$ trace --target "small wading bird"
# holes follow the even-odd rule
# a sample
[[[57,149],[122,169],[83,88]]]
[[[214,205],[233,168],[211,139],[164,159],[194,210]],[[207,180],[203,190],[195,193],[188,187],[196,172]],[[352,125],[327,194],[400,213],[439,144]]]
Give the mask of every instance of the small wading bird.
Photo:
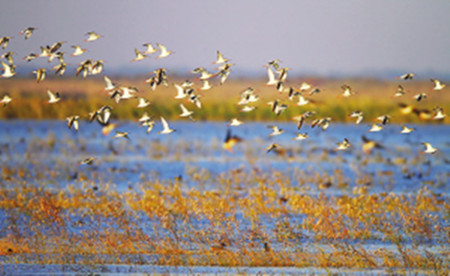
[[[383,147],[382,145],[374,141],[369,139],[363,135],[362,138],[363,142],[362,149],[365,154],[370,154],[374,148],[382,149]]]
[[[352,91],[351,87],[349,85],[345,84],[341,86],[342,91],[343,90],[342,94],[341,94],[337,97],[345,97],[343,98],[349,97],[354,94]]]
[[[75,116],[70,116],[66,118],[68,124],[68,128],[71,129],[73,127],[77,132],[79,129],[79,116],[77,115],[73,115]]]
[[[400,134],[408,134],[415,130],[415,128],[410,128],[406,126],[402,126],[402,131],[401,129]]]
[[[159,59],[164,58],[174,53],[174,52],[167,50],[166,46],[163,45],[159,43],[157,43],[157,45],[160,50],[160,55],[155,59]]]
[[[378,132],[382,130],[383,128],[383,126],[376,124],[372,124],[371,128],[366,132]]]
[[[10,65],[14,63],[13,58],[14,52],[10,51],[11,52],[7,52],[1,55],[0,58],[5,58],[8,62]]]
[[[244,123],[236,118],[233,118],[229,124],[226,126],[239,126],[243,124]]]
[[[142,98],[139,98],[139,102],[138,103],[137,108],[144,108],[150,105],[150,101],[146,99]]]
[[[1,37],[0,40],[0,46],[3,48],[1,49],[5,49],[7,46],[11,38],[12,37],[6,36],[5,37]]]
[[[79,165],[93,165],[93,163],[95,159],[94,157],[89,157],[85,159],[80,162]]]
[[[343,150],[347,150],[350,146],[351,148],[351,145],[347,138],[343,138],[345,139],[341,142],[337,143],[337,147],[335,149],[336,151]]]
[[[135,49],[135,58],[131,60],[130,61],[130,62],[139,61],[145,59],[147,56],[139,51],[138,49]]]
[[[146,50],[142,53],[146,55],[148,54],[152,54],[158,51],[157,50],[151,43],[146,43],[142,45],[145,47],[146,47]]]
[[[416,74],[410,73],[406,73],[400,76],[401,77],[396,77],[396,79],[408,80],[412,80],[415,75]]]
[[[292,140],[304,140],[308,138],[308,136],[309,138],[308,133],[299,133],[295,136],[297,137],[292,138]]]
[[[435,111],[435,114],[433,118],[435,120],[442,120],[447,116],[444,112],[442,108],[438,106],[437,105],[434,109],[433,107],[433,111]]]
[[[444,84],[440,81],[435,79],[431,79],[431,82],[435,83],[434,84],[434,86],[432,90],[439,91],[437,90],[442,90],[446,85]]]
[[[61,97],[59,92],[53,93],[48,89],[47,88],[47,93],[49,98],[48,102],[49,104],[56,103],[60,101]]]
[[[3,107],[7,106],[12,100],[12,98],[8,95],[4,95],[2,99],[0,100],[0,104],[3,104]]]
[[[180,117],[184,117],[183,118],[187,117],[191,117],[194,112],[193,111],[189,111],[181,102],[180,105],[179,105],[181,109],[182,113],[178,116]]]
[[[39,69],[32,72],[32,73],[36,75],[36,82],[38,83],[44,80],[46,76],[46,70],[45,68],[41,68]]]
[[[437,150],[437,149],[433,147],[430,143],[425,142],[421,144],[425,146],[425,150],[420,153],[430,154],[434,154]]]
[[[228,128],[224,142],[222,146],[222,148],[230,152],[230,154],[233,150],[233,148],[236,144],[237,143],[242,141],[243,140],[239,137],[231,134],[231,130]]]
[[[213,64],[219,64],[226,63],[230,60],[228,59],[223,57],[223,55],[219,52],[221,51],[217,51],[217,56],[216,61],[213,62]]]
[[[9,65],[5,63],[2,61],[1,63],[3,67],[2,72],[3,70],[1,77],[5,78],[9,78],[14,76],[15,74],[15,65]]]
[[[88,38],[83,41],[87,42],[94,41],[100,38],[102,36],[92,31],[90,32],[89,32],[85,35],[88,35]]]
[[[33,33],[36,29],[35,27],[29,27],[23,30],[24,31],[19,32],[20,35],[24,35],[24,39],[26,39],[30,38]]]
[[[73,45],[72,48],[74,48],[74,52],[70,55],[73,56],[78,56],[83,54],[86,50],[87,49],[83,49],[81,46],[75,45]]]
[[[405,90],[402,85],[398,85],[398,87],[396,91],[393,96],[390,97],[392,98],[399,97],[404,95],[406,91]]]
[[[116,131],[116,133],[113,137],[113,139],[116,138],[125,138],[129,140],[130,140],[128,133],[129,132]]]
[[[267,127],[272,129],[272,133],[269,134],[269,136],[275,136],[280,135],[285,132],[284,131],[284,130],[279,128],[279,127],[274,125],[270,125]]]
[[[355,124],[360,124],[362,122],[363,118],[363,112],[362,112],[358,110],[357,111],[353,111],[349,116],[349,117],[356,118],[356,120]]]
[[[169,126],[169,125],[166,120],[162,117],[160,117],[163,128],[163,130],[157,133],[160,134],[169,134],[177,130],[174,129],[171,129]]]

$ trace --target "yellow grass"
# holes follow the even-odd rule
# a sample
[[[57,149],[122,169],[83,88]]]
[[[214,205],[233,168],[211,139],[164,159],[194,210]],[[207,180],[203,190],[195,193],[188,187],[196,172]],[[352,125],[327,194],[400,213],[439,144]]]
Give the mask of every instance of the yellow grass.
[[[197,188],[186,188],[178,179],[165,184],[157,181],[147,181],[132,190],[119,192],[107,186],[96,190],[89,181],[80,186],[70,186],[66,189],[39,187],[20,182],[12,189],[1,187],[0,192],[0,209],[5,212],[8,228],[2,229],[3,236],[0,240],[0,254],[5,256],[2,263],[76,264],[142,264],[199,266],[270,266],[372,268],[413,268],[430,270],[440,274],[448,274],[447,260],[440,256],[448,256],[448,234],[450,227],[442,221],[448,219],[449,205],[441,196],[430,192],[426,186],[413,195],[403,195],[382,192],[370,194],[364,186],[356,187],[351,195],[328,195],[324,193],[310,195],[301,191],[280,172],[274,171],[267,175],[253,172],[246,173],[234,170],[217,176],[218,190],[204,190]],[[369,241],[397,245],[391,248],[366,249],[361,245]],[[432,241],[442,252],[432,252],[409,245],[420,245]],[[240,179],[249,184],[236,184],[235,179]],[[17,173],[3,170],[3,176]],[[320,244],[330,244],[326,251]],[[191,177],[200,172],[194,170]]]

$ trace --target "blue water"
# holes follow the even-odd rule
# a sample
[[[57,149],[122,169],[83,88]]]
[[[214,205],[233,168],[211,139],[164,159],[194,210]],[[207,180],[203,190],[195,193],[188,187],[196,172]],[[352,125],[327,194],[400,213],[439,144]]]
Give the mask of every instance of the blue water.
[[[26,168],[27,174],[20,176],[12,176],[12,179],[39,182],[51,174],[47,182],[62,185],[79,182],[81,174],[94,181],[114,184],[120,191],[146,180],[169,180],[177,177],[182,179],[188,187],[199,184],[191,179],[192,172],[203,170],[214,176],[238,169],[246,171],[257,170],[264,174],[279,170],[294,181],[302,174],[318,173],[332,176],[337,169],[348,179],[350,192],[358,175],[364,174],[372,177],[379,185],[371,185],[371,192],[383,191],[410,192],[430,183],[434,192],[447,194],[450,162],[447,157],[450,152],[450,127],[446,125],[407,125],[417,130],[409,134],[399,134],[401,125],[388,125],[379,133],[367,133],[370,125],[332,124],[326,131],[304,125],[300,131],[309,133],[309,138],[302,141],[291,140],[297,133],[295,123],[266,123],[254,122],[231,128],[233,133],[244,140],[235,146],[232,153],[221,148],[227,131],[226,122],[168,122],[176,131],[169,135],[156,134],[162,129],[158,121],[150,135],[135,122],[126,121],[118,123],[116,130],[129,132],[130,140],[114,138],[114,131],[107,136],[102,135],[100,125],[81,121],[79,133],[69,129],[64,121],[44,121],[17,120],[13,121],[0,121],[0,160],[5,168]],[[384,149],[375,149],[370,155],[362,152],[362,134],[383,145]],[[279,156],[272,152],[266,153],[266,147],[273,143],[282,146],[288,154]],[[335,152],[336,144],[345,138],[353,145],[348,151]],[[438,149],[437,153],[429,155],[419,153],[425,149],[421,142],[428,142]],[[286,132],[276,137],[268,137],[272,130],[267,126],[274,124]],[[95,158],[93,166],[79,165],[80,161],[91,156]],[[215,183],[210,181],[205,188],[214,188]],[[330,192],[339,193],[343,191],[331,187]],[[310,183],[314,191],[317,183]]]

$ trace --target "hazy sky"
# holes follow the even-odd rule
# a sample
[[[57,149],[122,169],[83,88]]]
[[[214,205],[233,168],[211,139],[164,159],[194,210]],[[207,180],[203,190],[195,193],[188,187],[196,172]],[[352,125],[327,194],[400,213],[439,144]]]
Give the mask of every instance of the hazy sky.
[[[172,56],[161,60],[147,59],[131,66],[148,68],[149,71],[162,66],[174,69],[192,69],[199,66],[210,67],[218,49],[235,64],[235,68],[244,71],[260,71],[262,65],[276,57],[294,72],[325,74],[335,73],[348,74],[387,70],[402,70],[414,72],[433,71],[442,74],[450,74],[450,1],[385,0],[369,1],[298,1],[227,0],[223,1],[200,0],[190,1],[117,1],[107,0],[85,1],[22,1],[0,0],[0,36],[15,36],[7,49],[17,52],[16,61],[31,52],[38,52],[41,45],[51,44],[57,41],[68,41],[63,47],[67,57],[72,51],[71,45],[79,44],[89,49],[89,53],[77,58],[65,57],[68,63],[76,63],[86,58],[106,59],[105,69],[131,68],[129,62],[134,56],[134,47],[143,50],[142,44],[160,42],[176,53]],[[25,40],[17,33],[30,25],[38,28],[30,40]],[[94,42],[84,42],[86,32],[93,30],[105,36]]]

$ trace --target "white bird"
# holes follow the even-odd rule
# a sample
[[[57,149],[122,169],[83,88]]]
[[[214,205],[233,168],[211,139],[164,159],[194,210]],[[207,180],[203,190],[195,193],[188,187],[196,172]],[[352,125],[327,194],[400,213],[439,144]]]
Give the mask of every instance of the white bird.
[[[192,117],[190,116],[194,113],[193,111],[189,111],[182,103],[180,103],[180,107],[182,111],[182,113],[178,116],[183,117]]]
[[[103,62],[105,61],[101,60],[97,60],[99,61],[95,61],[92,66],[91,71],[91,75],[96,75],[101,73],[103,69]]]
[[[126,132],[116,131],[116,133],[113,137],[113,139],[116,138],[125,138],[129,140],[130,140],[129,135],[128,137],[128,132]]]
[[[57,91],[54,95],[49,89],[47,89],[47,93],[49,97],[48,103],[50,104],[59,102],[61,98],[60,97],[59,91],[58,93]]]
[[[153,120],[149,119],[150,120],[143,121],[141,124],[141,126],[143,126],[147,127],[146,132],[148,135],[151,132],[154,126],[155,122]]]
[[[104,91],[109,92],[116,89],[117,87],[118,86],[114,83],[105,75],[104,78],[105,84],[106,82],[106,88],[105,86]]]
[[[89,32],[87,33],[88,37],[89,38],[85,39],[85,42],[94,41],[101,37],[102,36],[94,32]]]
[[[284,133],[284,130],[279,128],[279,127],[274,125],[270,125],[267,127],[272,128],[272,133],[269,134],[269,136],[276,136],[281,134]]]
[[[212,88],[212,84],[211,86],[208,80],[209,79],[204,79],[206,80],[202,80],[203,82],[203,86],[199,89],[204,90],[208,90]]]
[[[421,143],[425,146],[425,150],[421,153],[431,154],[435,153],[437,150],[437,149],[433,147],[430,143],[424,142],[425,143]]]
[[[256,109],[256,108],[255,106],[251,106],[245,105],[241,110],[241,112],[250,112]]]
[[[221,51],[217,51],[217,58],[215,62],[212,63],[215,64],[220,64],[225,63],[229,61],[229,59],[223,57],[223,55],[219,52]]]
[[[349,97],[354,94],[354,93],[349,85],[345,84],[340,87],[344,90],[343,91],[342,94],[338,95],[341,97],[345,97],[345,98]]]
[[[396,91],[392,97],[393,98],[403,96],[405,93],[406,92],[402,85],[398,85],[398,87]]]
[[[298,102],[296,104],[299,106],[303,106],[309,103],[310,103],[310,101],[301,95],[298,95]]]
[[[104,126],[107,126],[111,117],[111,112],[112,108],[109,106],[102,106],[101,108],[95,111],[90,113],[90,122],[91,122],[95,119],[97,119],[98,123],[99,123]]]
[[[5,63],[2,61],[1,63],[3,67],[3,74],[0,76],[4,78],[9,78],[15,75],[15,65],[9,65]]]
[[[423,100],[427,98],[427,93],[421,93],[414,95],[412,98],[419,102],[419,101]]]
[[[378,117],[375,119],[379,121],[383,124],[381,125],[386,125],[390,120],[391,116],[390,118],[390,115],[382,115]]]
[[[119,88],[121,92],[122,93],[120,98],[123,99],[128,99],[136,97],[135,93],[139,92],[138,91],[138,89],[134,87],[121,87]]]
[[[146,50],[142,53],[145,54],[151,54],[156,52],[158,50],[150,43],[146,43],[142,45],[145,47],[146,47]]]
[[[0,104],[3,104],[4,107],[9,104],[12,100],[12,98],[8,95],[4,95],[2,99],[0,100]]]
[[[70,55],[73,56],[78,56],[83,54],[86,50],[87,49],[83,49],[81,46],[77,45],[72,45],[72,48],[74,48],[74,52]]]
[[[138,103],[137,108],[144,108],[150,105],[150,101],[146,99],[142,98],[139,98],[139,102]]]
[[[77,115],[73,115],[75,116],[70,116],[66,118],[66,119],[68,123],[68,127],[69,129],[73,127],[75,130],[76,131],[80,130],[79,129],[79,124],[78,119],[79,121],[79,116]]]
[[[131,62],[135,61],[139,61],[145,59],[147,56],[139,51],[139,50],[135,48],[135,58],[130,61]]]
[[[39,82],[44,80],[46,76],[46,69],[44,68],[39,68],[41,69],[34,70],[32,73],[36,75],[36,80],[38,84]]]
[[[356,118],[357,118],[355,123],[358,124],[360,124],[363,119],[363,112],[358,110],[357,111],[353,111],[349,116],[349,117]]]
[[[435,114],[433,118],[435,120],[440,120],[444,119],[447,115],[444,113],[443,108],[442,108],[438,106],[432,109],[435,111]]]
[[[400,76],[401,77],[396,77],[396,79],[411,80],[412,80],[415,75],[416,74],[410,73],[406,73]]]
[[[160,134],[169,134],[177,130],[174,129],[171,129],[169,126],[169,125],[166,120],[162,117],[161,116],[161,121],[163,128],[163,130],[157,133]]]
[[[402,130],[399,132],[402,134],[406,134],[410,133],[416,129],[414,128],[410,128],[406,126],[402,126]]]
[[[181,86],[177,84],[174,84],[174,86],[176,89],[177,91],[177,95],[173,98],[178,99],[182,99],[186,97],[187,95],[186,91],[185,93],[185,88],[184,88]]]
[[[312,129],[313,128],[316,126],[322,127],[321,128],[322,130],[326,130],[329,126],[331,122],[332,118],[330,117],[324,117],[326,118],[322,118],[314,120],[311,124]]]
[[[435,79],[431,79],[431,80],[434,84],[435,85],[433,89],[434,90],[442,90],[446,85],[444,84],[440,81]]]
[[[308,138],[308,136],[309,138],[308,133],[299,133],[295,136],[297,137],[292,138],[292,140],[304,140]]]
[[[372,127],[366,132],[377,132],[382,130],[383,128],[383,126],[376,124],[372,124]]]
[[[151,120],[151,116],[149,116],[147,112],[144,112],[142,116],[138,119],[138,122],[141,123],[141,126],[143,122]]]
[[[198,78],[201,80],[206,80],[214,76],[214,74],[209,73],[206,69],[202,67],[199,67],[192,70],[193,73],[201,74],[202,75]]]
[[[233,118],[229,124],[226,126],[239,126],[243,124],[244,123],[236,118]]]
[[[273,86],[278,84],[278,82],[275,77],[275,75],[271,68],[271,67],[268,66],[267,69],[268,79],[269,79],[267,83],[265,84],[268,86]]]
[[[300,91],[305,91],[312,88],[312,85],[305,82],[302,82],[299,88]]]
[[[160,51],[160,55],[157,57],[155,58],[158,59],[163,58],[168,56],[174,53],[174,52],[167,50],[166,46],[163,45],[159,43],[157,43],[158,48],[159,46]]]
[[[52,70],[55,70],[55,75],[57,75],[62,76],[65,72],[67,67],[67,63],[63,62],[61,62],[61,63],[53,67]]]
[[[335,148],[336,151],[341,150],[345,150],[352,146],[351,145],[347,138],[344,138],[343,142],[337,143],[337,148]]]

